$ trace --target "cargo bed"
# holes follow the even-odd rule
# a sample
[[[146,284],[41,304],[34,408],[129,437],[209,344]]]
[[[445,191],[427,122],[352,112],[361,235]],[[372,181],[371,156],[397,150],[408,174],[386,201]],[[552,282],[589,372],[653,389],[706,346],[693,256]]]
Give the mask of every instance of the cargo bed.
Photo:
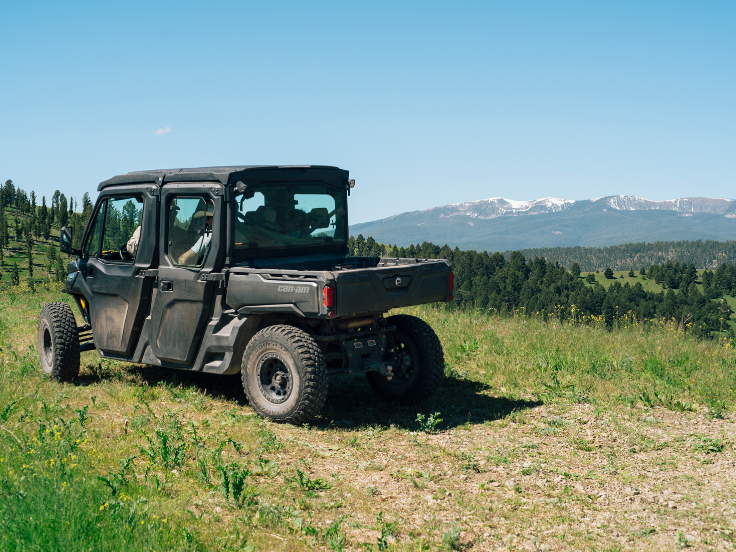
[[[226,301],[229,306],[242,314],[254,314],[260,312],[280,312],[312,317],[335,318],[385,312],[393,308],[451,300],[451,265],[445,260],[401,258],[311,256],[307,258],[272,259],[260,262],[258,266],[237,266],[230,270]],[[334,300],[332,307],[326,306],[325,286],[333,286]]]

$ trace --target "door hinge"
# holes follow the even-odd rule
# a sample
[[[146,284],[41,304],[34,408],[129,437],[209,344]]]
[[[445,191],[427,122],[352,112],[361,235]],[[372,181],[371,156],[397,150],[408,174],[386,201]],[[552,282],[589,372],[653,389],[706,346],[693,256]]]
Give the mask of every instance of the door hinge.
[[[152,196],[160,196],[160,188],[156,187],[154,187],[150,189],[149,192]]]
[[[225,273],[205,273],[200,275],[199,281],[225,281]]]
[[[219,195],[223,195],[224,197],[224,193],[225,189],[221,187],[214,187],[210,189],[211,193],[211,194],[216,196]]]
[[[137,276],[140,277],[152,277],[157,278],[158,276],[158,269],[142,269],[138,271]]]

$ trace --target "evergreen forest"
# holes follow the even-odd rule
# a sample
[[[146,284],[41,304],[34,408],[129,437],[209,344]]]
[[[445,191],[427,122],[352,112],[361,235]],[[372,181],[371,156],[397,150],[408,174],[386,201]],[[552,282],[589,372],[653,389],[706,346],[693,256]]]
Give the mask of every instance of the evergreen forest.
[[[452,262],[455,282],[454,303],[460,307],[475,308],[491,312],[536,315],[545,319],[552,317],[565,320],[570,318],[604,323],[609,327],[618,324],[670,322],[685,331],[702,337],[734,331],[730,321],[736,293],[736,265],[721,263],[716,270],[698,271],[693,263],[667,262],[642,267],[617,277],[609,266],[603,276],[613,282],[602,286],[593,271],[584,277],[580,265],[574,262],[569,271],[557,261],[549,261],[540,256],[526,257],[520,250],[509,254],[467,251],[426,242],[408,247],[387,246],[360,235],[349,239],[349,254],[355,256],[381,256],[405,258],[443,258]]]
[[[692,263],[699,269],[714,269],[723,264],[736,264],[736,241],[695,240],[643,243],[632,243],[598,248],[594,247],[566,247],[527,249],[519,250],[527,258],[543,257],[549,261],[558,262],[569,269],[575,262],[585,271],[603,270],[608,267],[614,270],[628,270],[632,268],[660,264],[670,261],[688,265]],[[507,251],[503,253],[507,259],[511,256],[512,251]]]

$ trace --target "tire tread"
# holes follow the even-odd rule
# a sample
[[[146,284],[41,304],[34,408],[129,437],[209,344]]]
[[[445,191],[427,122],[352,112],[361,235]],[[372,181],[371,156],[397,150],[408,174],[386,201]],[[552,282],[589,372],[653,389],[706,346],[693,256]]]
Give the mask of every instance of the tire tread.
[[[45,305],[42,310],[40,320],[40,327],[45,317],[48,322],[52,335],[53,351],[50,378],[60,381],[70,381],[78,376],[80,367],[80,355],[78,331],[75,318],[70,306],[63,302],[53,302]],[[39,354],[43,354],[41,349],[43,346],[41,333],[39,328]]]
[[[245,350],[242,363],[241,376],[244,390],[250,404],[261,416],[274,419],[281,422],[300,424],[310,421],[318,415],[326,402],[328,386],[326,365],[321,350],[317,344],[307,333],[300,329],[292,326],[282,324],[267,327],[257,333],[251,340]],[[275,417],[278,413],[265,407],[250,394],[247,383],[247,360],[261,341],[275,338],[279,341],[284,340],[291,344],[295,350],[298,358],[294,359],[304,368],[301,376],[303,383],[303,392],[294,411],[286,417]]]

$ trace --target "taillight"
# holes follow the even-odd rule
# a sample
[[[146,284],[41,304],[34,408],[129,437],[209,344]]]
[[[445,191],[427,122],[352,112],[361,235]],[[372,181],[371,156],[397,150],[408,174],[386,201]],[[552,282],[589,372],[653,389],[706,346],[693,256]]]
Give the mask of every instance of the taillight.
[[[450,301],[454,300],[454,273],[450,271],[449,278],[449,288],[450,294],[449,299]]]
[[[334,307],[334,287],[331,285],[326,285],[323,289],[323,304],[326,308],[330,309]]]

